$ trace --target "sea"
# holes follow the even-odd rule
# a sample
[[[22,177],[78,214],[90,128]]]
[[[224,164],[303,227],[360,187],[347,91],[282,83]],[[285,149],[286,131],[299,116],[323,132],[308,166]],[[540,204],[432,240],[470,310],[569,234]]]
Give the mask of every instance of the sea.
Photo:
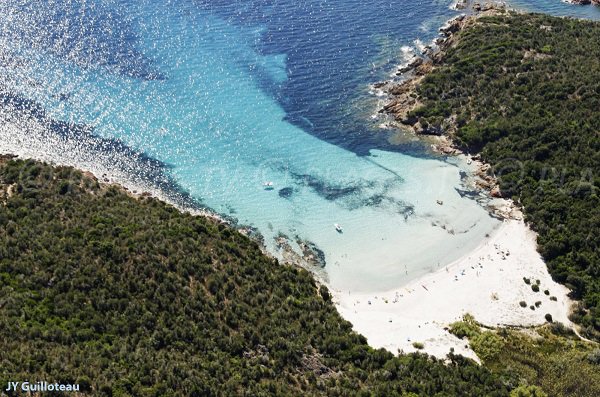
[[[464,158],[437,156],[426,143],[390,127],[389,119],[379,111],[387,99],[372,85],[397,77],[395,72],[439,36],[439,27],[458,14],[450,0],[411,1],[405,0],[45,0],[3,0],[0,4],[0,151],[90,170],[102,180],[120,183],[137,192],[148,191],[184,209],[212,211],[261,241],[270,253],[283,260],[300,260],[334,290],[368,292],[395,288],[452,262],[478,246],[502,223],[484,207],[488,203],[465,183],[473,169]],[[573,6],[554,0],[513,0],[509,5],[532,11],[600,19],[600,8]]]

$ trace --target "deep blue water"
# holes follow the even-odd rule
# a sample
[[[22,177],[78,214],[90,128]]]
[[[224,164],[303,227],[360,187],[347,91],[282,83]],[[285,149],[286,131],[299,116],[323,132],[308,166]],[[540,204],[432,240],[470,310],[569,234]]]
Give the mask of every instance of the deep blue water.
[[[105,73],[150,80],[167,78],[157,65],[156,55],[142,48],[143,30],[160,28],[162,10],[177,10],[188,17],[187,23],[213,15],[244,34],[238,37],[256,52],[254,60],[244,56],[231,59],[249,73],[266,93],[277,101],[286,112],[286,120],[323,139],[362,154],[374,147],[395,150],[387,142],[386,134],[374,134],[366,116],[372,109],[366,109],[359,101],[365,97],[365,85],[386,77],[398,63],[405,61],[400,49],[404,45],[411,45],[415,39],[430,41],[443,21],[456,14],[448,9],[449,1],[391,1],[377,0],[369,2],[351,1],[136,1],[85,1],[79,0],[42,2],[9,0],[0,6],[4,14],[15,13],[16,18],[4,21],[3,34],[8,41],[16,40],[24,47],[32,47],[84,68],[102,69]],[[208,31],[197,31],[210,41],[210,26]],[[284,58],[284,64],[278,64],[279,57]]]
[[[0,110],[0,149],[88,169],[132,186],[193,200],[255,228],[264,236],[266,246],[279,257],[285,256],[277,240],[284,235],[290,247],[301,254],[303,241],[318,246],[327,262],[325,275],[336,289],[390,288],[457,258],[477,245],[498,224],[473,200],[460,196],[462,165],[433,158],[419,141],[389,144],[395,131],[379,127],[386,119],[377,113],[382,101],[371,93],[369,85],[393,75],[395,67],[436,37],[438,28],[457,12],[449,9],[450,1],[319,0],[303,1],[76,0],[48,1],[4,0],[0,5],[0,88],[4,105]],[[537,9],[561,13],[569,6],[549,0],[535,3]],[[343,224],[344,234],[336,232],[333,223]],[[571,11],[594,14],[593,9]]]
[[[346,1],[202,1],[198,3],[202,8],[238,26],[264,26],[264,31],[255,44],[260,54],[286,54],[287,79],[283,82],[273,81],[268,72],[259,67],[253,70],[264,89],[273,94],[286,112],[288,120],[319,137],[362,154],[374,147],[391,149],[384,134],[373,134],[370,124],[364,122],[367,109],[361,109],[360,99],[365,90],[365,85],[386,77],[396,64],[404,61],[400,48],[418,38],[428,42],[435,36],[437,27],[455,13],[448,9],[449,1],[401,1],[376,0],[368,2]]]

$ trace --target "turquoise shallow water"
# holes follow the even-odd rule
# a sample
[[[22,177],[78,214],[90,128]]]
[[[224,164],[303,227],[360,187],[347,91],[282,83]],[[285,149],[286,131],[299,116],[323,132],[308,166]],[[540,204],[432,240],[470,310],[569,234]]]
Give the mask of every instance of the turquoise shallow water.
[[[327,264],[321,274],[336,289],[369,291],[391,288],[446,264],[476,247],[499,223],[474,201],[460,196],[462,166],[431,157],[419,143],[410,142],[396,147],[387,141],[392,132],[378,128],[377,99],[370,94],[368,84],[386,78],[416,45],[432,40],[443,21],[454,15],[449,1],[415,2],[300,1],[189,2],[179,1],[76,1],[37,3],[9,0],[0,5],[0,66],[3,100],[0,149],[91,169],[132,186],[185,197],[259,230],[271,252],[282,257],[276,238],[286,236],[291,247],[301,254],[299,242],[311,242],[321,252]],[[344,233],[336,232],[335,223],[342,225]],[[265,189],[264,182],[272,182],[272,189]]]

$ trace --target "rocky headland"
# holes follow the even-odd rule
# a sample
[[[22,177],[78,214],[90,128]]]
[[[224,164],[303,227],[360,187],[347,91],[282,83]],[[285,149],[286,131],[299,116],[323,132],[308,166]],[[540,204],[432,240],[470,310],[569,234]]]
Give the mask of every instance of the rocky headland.
[[[389,101],[379,112],[391,115],[401,129],[410,131],[418,136],[426,136],[433,141],[431,146],[433,151],[445,155],[457,155],[464,154],[469,157],[469,163],[473,162],[476,166],[475,177],[476,188],[492,198],[501,198],[502,194],[492,168],[489,164],[482,162],[479,155],[469,155],[464,148],[458,147],[453,139],[456,127],[454,114],[438,125],[433,125],[415,115],[413,111],[417,109],[422,105],[417,90],[424,78],[443,62],[446,50],[458,43],[458,33],[467,27],[476,23],[479,17],[504,13],[508,11],[504,5],[496,3],[487,3],[482,5],[476,2],[462,1],[455,6],[459,9],[467,9],[466,13],[451,20],[440,29],[440,37],[436,39],[432,45],[427,46],[422,55],[416,56],[405,65],[399,68],[396,74],[402,81],[388,81],[375,84],[374,88],[382,90],[389,96]],[[504,218],[509,217],[512,211],[497,211],[492,208],[492,212]]]

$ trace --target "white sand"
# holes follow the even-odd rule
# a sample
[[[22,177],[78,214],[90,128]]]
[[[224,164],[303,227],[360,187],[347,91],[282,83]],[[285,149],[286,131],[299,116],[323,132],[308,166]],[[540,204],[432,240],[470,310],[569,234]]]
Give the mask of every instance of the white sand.
[[[342,316],[354,325],[354,330],[364,335],[371,346],[386,349],[395,353],[399,350],[406,352],[416,351],[412,342],[424,343],[423,351],[443,359],[453,346],[456,353],[477,359],[475,355],[466,345],[466,341],[457,338],[443,329],[451,323],[461,319],[465,313],[470,313],[481,323],[491,326],[531,326],[545,323],[545,314],[550,313],[554,320],[569,324],[568,315],[571,303],[567,296],[568,289],[552,280],[545,264],[536,250],[535,234],[520,220],[511,219],[506,221],[474,251],[450,265],[402,287],[380,293],[360,294],[347,291],[333,291],[335,301]],[[536,293],[524,282],[523,277],[531,278],[532,284],[540,279],[540,291]],[[532,311],[529,306],[540,300],[541,306]],[[519,304],[520,300],[528,303],[524,309]],[[549,296],[555,296],[558,301],[551,301]],[[549,295],[543,294],[546,289],[550,291]]]

